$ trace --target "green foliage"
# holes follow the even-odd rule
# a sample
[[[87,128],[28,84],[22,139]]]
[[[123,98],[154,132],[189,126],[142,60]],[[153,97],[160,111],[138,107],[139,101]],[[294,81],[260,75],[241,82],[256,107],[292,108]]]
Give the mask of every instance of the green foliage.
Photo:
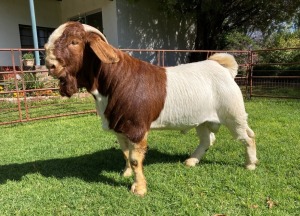
[[[35,74],[33,73],[25,73],[23,77],[25,84],[25,88],[28,89],[39,89],[44,87],[44,86],[43,82],[41,82],[37,79]]]
[[[234,31],[227,34],[224,39],[224,49],[229,50],[255,50],[260,48],[260,47],[255,40],[246,34],[241,32],[235,31]]]
[[[34,54],[31,52],[27,52],[22,55],[22,59],[34,59]]]
[[[224,49],[224,37],[229,35],[229,33],[234,34],[234,31],[243,32],[256,31],[260,31],[267,35],[276,30],[282,28],[282,23],[292,21],[299,13],[300,5],[300,1],[278,0],[271,1],[251,0],[230,0],[226,1],[220,0],[213,1],[193,0],[189,1],[177,0],[161,0],[159,5],[165,10],[177,16],[179,15],[188,16],[192,15],[196,24],[196,32],[195,49]]]
[[[300,47],[300,29],[296,31],[285,30],[287,31],[285,31],[275,32],[263,42],[265,47],[268,48],[288,48],[286,47],[293,48]]]
[[[39,89],[44,87],[44,83],[38,80],[35,75],[34,73],[31,73],[25,72],[21,79],[17,80],[18,90],[19,90]],[[14,91],[17,89],[15,83],[14,78],[10,78],[10,79],[6,81],[7,91]],[[23,86],[23,82],[24,84],[24,89]]]
[[[258,153],[260,164],[254,172],[243,169],[244,149],[241,143],[232,140],[227,130],[221,128],[215,143],[206,154],[200,164],[193,168],[184,167],[183,162],[195,148],[198,142],[194,130],[185,135],[175,131],[154,131],[150,133],[148,153],[146,157],[144,170],[148,181],[149,193],[143,198],[137,197],[128,192],[133,179],[120,177],[120,173],[125,164],[120,150],[113,135],[101,130],[98,117],[94,115],[76,116],[1,127],[0,176],[0,215],[198,215],[209,216],[218,214],[231,215],[270,215],[274,216],[297,215],[300,209],[299,180],[299,144],[299,101],[257,99],[246,102],[250,125],[256,133]]]
[[[283,75],[300,76],[300,49],[299,51],[300,43],[300,30],[298,30],[293,32],[285,30],[287,31],[277,32],[273,33],[270,37],[263,41],[264,48],[271,49],[270,51],[258,52],[258,61],[260,64],[267,63],[267,64],[274,63],[274,65],[259,65],[254,68],[257,70],[267,70],[271,71],[266,73],[262,75]],[[290,63],[296,63],[298,64],[288,65]],[[298,49],[291,49],[296,47]],[[276,48],[278,50],[272,50]],[[285,49],[289,47],[290,49]]]

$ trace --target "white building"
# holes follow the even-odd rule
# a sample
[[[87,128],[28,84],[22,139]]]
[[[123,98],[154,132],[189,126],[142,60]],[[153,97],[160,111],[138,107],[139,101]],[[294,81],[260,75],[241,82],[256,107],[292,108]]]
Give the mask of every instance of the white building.
[[[80,21],[94,26],[100,29],[105,35],[110,43],[116,47],[126,49],[192,49],[194,38],[194,25],[187,20],[183,20],[182,17],[168,17],[164,11],[159,10],[159,6],[153,1],[141,0],[136,3],[132,3],[126,0],[34,0],[39,47],[42,48],[48,37],[55,28],[65,21],[72,20]],[[33,44],[29,0],[0,0],[0,49],[7,48],[33,48]],[[8,52],[0,51],[0,66],[7,66],[12,65],[11,58]],[[149,53],[146,55],[139,56],[151,62],[155,55]],[[168,55],[169,61],[176,62],[178,57]]]

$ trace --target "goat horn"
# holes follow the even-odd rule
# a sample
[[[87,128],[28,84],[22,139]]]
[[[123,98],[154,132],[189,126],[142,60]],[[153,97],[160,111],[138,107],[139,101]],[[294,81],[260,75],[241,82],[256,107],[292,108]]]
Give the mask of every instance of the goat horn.
[[[108,42],[106,38],[99,30],[94,27],[90,26],[91,25],[82,24],[84,28],[85,31],[88,32],[92,32],[98,34],[108,45]]]

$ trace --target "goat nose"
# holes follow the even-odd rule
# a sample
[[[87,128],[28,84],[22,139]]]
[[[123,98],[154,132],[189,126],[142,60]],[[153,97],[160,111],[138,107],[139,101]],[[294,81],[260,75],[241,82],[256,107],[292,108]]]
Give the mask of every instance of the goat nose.
[[[50,63],[51,62],[46,62],[46,67],[49,69],[55,69],[55,65]]]

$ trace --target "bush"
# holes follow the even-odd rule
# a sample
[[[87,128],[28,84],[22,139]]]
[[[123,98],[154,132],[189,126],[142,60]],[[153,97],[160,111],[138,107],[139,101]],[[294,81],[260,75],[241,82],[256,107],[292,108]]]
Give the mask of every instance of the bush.
[[[27,90],[34,89],[39,89],[44,87],[44,84],[37,79],[34,73],[24,73],[23,77],[22,77],[19,79],[17,79],[18,90]],[[6,90],[9,91],[14,91],[17,89],[16,87],[14,78],[10,78],[5,82],[6,86]],[[23,88],[23,81],[24,83],[24,89]]]

